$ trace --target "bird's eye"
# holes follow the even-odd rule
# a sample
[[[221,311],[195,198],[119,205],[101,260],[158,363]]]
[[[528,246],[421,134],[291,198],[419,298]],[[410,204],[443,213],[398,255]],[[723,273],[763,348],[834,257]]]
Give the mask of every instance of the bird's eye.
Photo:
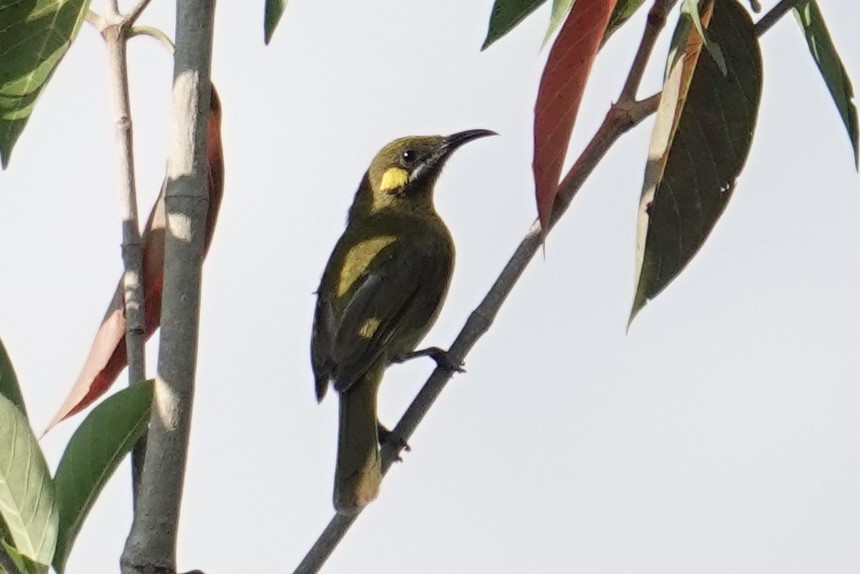
[[[404,150],[401,155],[400,162],[403,167],[411,167],[415,162],[417,155],[414,150]]]

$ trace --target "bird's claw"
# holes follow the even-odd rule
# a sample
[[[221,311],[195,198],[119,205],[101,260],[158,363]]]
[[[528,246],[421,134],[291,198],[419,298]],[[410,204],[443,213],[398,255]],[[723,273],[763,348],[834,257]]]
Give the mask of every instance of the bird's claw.
[[[378,438],[380,445],[391,444],[395,449],[395,462],[402,462],[402,459],[399,454],[402,451],[410,452],[411,448],[405,439],[399,436],[394,436],[394,433],[379,422],[377,422],[377,428]]]
[[[438,347],[430,347],[420,350],[414,351],[395,357],[391,362],[401,363],[419,357],[429,357],[435,361],[438,367],[451,372],[458,373],[465,373],[463,366],[463,362],[458,363],[453,360],[449,352]]]

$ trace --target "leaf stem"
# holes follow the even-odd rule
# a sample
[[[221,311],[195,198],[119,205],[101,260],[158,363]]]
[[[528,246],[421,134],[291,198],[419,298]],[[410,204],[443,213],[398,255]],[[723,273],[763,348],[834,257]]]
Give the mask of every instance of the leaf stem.
[[[172,41],[163,31],[154,27],[142,25],[141,26],[135,25],[129,30],[128,35],[129,38],[139,36],[148,36],[155,39],[160,42],[165,49],[172,55],[175,49],[174,43]]]
[[[0,569],[4,570],[8,574],[22,574],[18,568],[17,564],[14,561],[2,543],[0,543]]]
[[[780,19],[789,11],[801,2],[807,0],[782,0],[763,16],[758,21],[755,25],[755,36],[760,37],[765,33]]]

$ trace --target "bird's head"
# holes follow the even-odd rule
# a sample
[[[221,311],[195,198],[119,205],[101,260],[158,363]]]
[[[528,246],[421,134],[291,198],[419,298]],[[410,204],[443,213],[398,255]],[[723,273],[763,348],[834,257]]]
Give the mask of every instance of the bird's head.
[[[393,141],[382,148],[373,159],[362,187],[370,187],[362,191],[369,192],[365,196],[359,191],[359,198],[371,212],[381,208],[405,204],[423,204],[432,205],[432,190],[444,164],[453,152],[467,142],[496,133],[488,130],[476,129],[459,132],[448,136],[413,136],[401,138]]]

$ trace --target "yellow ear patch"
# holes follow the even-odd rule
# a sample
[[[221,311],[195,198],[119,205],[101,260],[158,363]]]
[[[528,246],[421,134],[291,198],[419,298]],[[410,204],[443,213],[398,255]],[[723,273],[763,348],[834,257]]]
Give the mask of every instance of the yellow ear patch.
[[[404,169],[397,167],[391,167],[384,172],[382,176],[380,188],[381,191],[388,192],[396,190],[401,188],[408,182],[409,176],[408,172]]]

